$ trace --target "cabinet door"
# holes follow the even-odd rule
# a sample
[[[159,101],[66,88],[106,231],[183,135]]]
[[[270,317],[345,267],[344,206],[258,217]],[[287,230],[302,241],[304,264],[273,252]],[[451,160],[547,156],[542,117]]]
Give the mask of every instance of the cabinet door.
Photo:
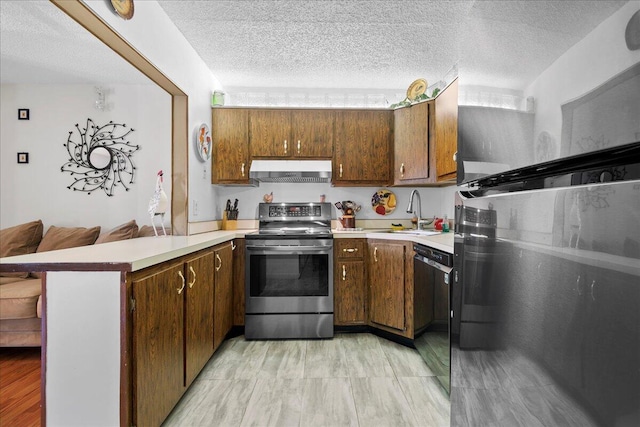
[[[187,281],[186,296],[185,329],[185,350],[186,364],[185,381],[187,386],[192,382],[207,362],[213,353],[213,328],[214,270],[214,253],[210,250],[186,261],[184,274]]]
[[[289,110],[252,110],[250,114],[250,152],[252,158],[277,157],[291,157],[294,153],[294,147],[290,138],[291,132],[291,116]]]
[[[133,314],[133,425],[160,425],[180,398],[184,390],[183,327],[184,323],[184,291],[186,287],[183,278],[183,262],[163,264],[160,268],[150,269],[149,273],[137,274],[132,281],[132,294],[135,301],[135,308]]]
[[[391,172],[391,159],[390,144],[392,111],[372,111],[336,111],[335,130],[335,152],[333,164],[333,184],[338,185],[386,185],[390,182]]]
[[[334,112],[329,110],[299,110],[295,111],[291,111],[292,135],[292,147],[294,156],[304,158],[316,158],[331,159],[333,154],[334,118]]]
[[[587,312],[586,321],[573,327],[583,331],[583,347],[572,349],[576,353],[581,352],[581,359],[585,362],[580,385],[584,387],[584,396],[601,419],[613,425],[637,425],[640,421],[640,370],[637,369],[640,358],[640,289],[638,276],[590,266],[585,268],[586,272],[583,297]]]
[[[382,325],[401,330],[405,330],[405,245],[401,243],[397,244],[377,241],[369,242],[369,261],[370,307],[369,314],[371,323]]]
[[[402,108],[394,111],[394,157],[395,161],[394,176],[395,185],[425,183],[429,180],[429,128],[428,124],[430,102],[424,102],[410,107]]]
[[[334,299],[335,325],[341,325],[363,324],[366,322],[365,311],[366,291],[364,261],[348,260],[343,259],[335,263],[337,270],[334,276]]]
[[[233,325],[233,291],[232,287],[233,273],[233,253],[231,244],[225,244],[214,248],[215,266],[215,272],[214,319],[214,331],[213,335],[214,341],[214,349],[217,349]]]
[[[457,164],[454,158],[457,148],[458,122],[458,84],[456,79],[452,84],[447,87],[443,92],[436,97],[435,102],[435,165],[437,176],[437,181],[447,181],[456,179],[457,171]]]
[[[233,324],[242,326],[244,325],[245,307],[245,239],[234,239],[235,248],[233,252]]]
[[[249,183],[249,135],[248,131],[249,121],[248,109],[223,109],[215,108],[212,112],[212,184],[237,183]]]

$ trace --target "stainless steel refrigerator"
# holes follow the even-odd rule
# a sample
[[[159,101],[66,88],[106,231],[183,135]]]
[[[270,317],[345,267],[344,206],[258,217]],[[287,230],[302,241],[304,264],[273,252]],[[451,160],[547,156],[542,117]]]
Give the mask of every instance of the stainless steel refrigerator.
[[[559,103],[544,110],[555,112],[559,124],[542,117],[542,104],[520,110],[478,105],[459,105],[458,183],[461,187],[456,197],[454,270],[451,288],[451,426],[640,426],[640,63],[635,63],[569,100],[556,96]],[[545,126],[559,128],[555,137]],[[464,70],[460,65],[460,82]]]

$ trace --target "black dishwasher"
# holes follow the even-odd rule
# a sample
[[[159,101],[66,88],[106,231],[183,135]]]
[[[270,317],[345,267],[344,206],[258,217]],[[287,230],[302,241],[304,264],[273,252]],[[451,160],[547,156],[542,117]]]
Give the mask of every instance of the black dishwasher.
[[[414,244],[414,323],[415,327],[414,346],[445,391],[449,394],[450,386],[450,342],[449,321],[450,317],[449,290],[449,282],[453,264],[453,255],[433,248],[418,244]]]
[[[429,325],[440,326],[442,330],[448,330],[449,310],[449,277],[453,264],[453,258],[452,254],[419,244],[414,244],[414,321],[415,335],[421,334]]]

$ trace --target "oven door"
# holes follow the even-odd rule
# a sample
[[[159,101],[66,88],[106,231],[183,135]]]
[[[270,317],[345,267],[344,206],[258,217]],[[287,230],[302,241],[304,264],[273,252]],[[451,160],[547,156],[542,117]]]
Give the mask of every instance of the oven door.
[[[333,313],[333,241],[330,239],[294,241],[247,241],[246,252],[246,314],[323,313]]]

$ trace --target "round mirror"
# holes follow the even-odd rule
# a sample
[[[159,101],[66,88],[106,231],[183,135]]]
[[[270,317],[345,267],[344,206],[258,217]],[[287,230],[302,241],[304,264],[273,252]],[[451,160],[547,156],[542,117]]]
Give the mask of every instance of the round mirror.
[[[104,147],[100,146],[98,147],[94,147],[90,152],[89,157],[89,161],[92,167],[99,170],[108,168],[111,164],[112,160],[110,151]]]

